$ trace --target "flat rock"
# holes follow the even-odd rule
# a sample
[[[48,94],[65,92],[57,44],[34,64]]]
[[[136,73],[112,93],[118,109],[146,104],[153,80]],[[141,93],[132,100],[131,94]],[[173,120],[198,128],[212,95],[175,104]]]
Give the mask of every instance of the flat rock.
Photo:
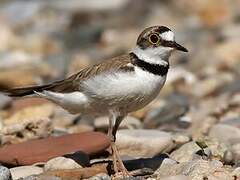
[[[45,139],[32,140],[30,141],[18,144],[7,145],[0,148],[0,163],[4,164],[13,165],[30,165],[39,162],[45,162],[52,158],[78,151],[82,151],[89,155],[96,154],[105,150],[110,144],[109,140],[107,136],[101,133],[95,132],[88,132],[82,133],[65,135],[58,137],[49,137]]]
[[[12,176],[13,180],[15,180],[20,178],[24,178],[28,176],[39,174],[41,174],[43,171],[43,169],[39,167],[35,166],[21,166],[19,167],[12,168],[10,169]]]
[[[173,138],[171,134],[166,132],[155,130],[119,130],[117,133],[116,143],[121,155],[126,155],[134,157],[151,157],[156,155],[160,153],[169,152],[175,145],[173,141]]]

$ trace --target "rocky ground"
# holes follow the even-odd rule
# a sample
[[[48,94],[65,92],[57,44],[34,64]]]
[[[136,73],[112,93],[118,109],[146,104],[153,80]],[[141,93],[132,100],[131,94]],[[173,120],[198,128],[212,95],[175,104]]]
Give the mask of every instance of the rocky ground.
[[[165,25],[172,28],[176,35],[177,41],[189,49],[189,53],[175,53],[171,59],[171,69],[165,86],[156,100],[145,108],[128,116],[122,124],[117,134],[117,144],[127,169],[136,177],[131,179],[192,180],[235,180],[240,179],[240,53],[240,19],[240,0],[199,0],[195,1],[185,0],[178,1],[113,0],[91,0],[87,1],[81,0],[44,0],[38,1],[28,0],[2,0],[0,4],[0,90],[8,88],[46,83],[63,78],[85,67],[105,59],[110,58],[129,51],[134,47],[137,36],[143,28],[152,25]],[[91,118],[69,114],[57,106],[45,100],[32,98],[22,99],[12,99],[0,94],[0,180],[16,179],[27,180],[74,180],[79,179],[104,180],[111,179],[109,167],[111,160],[108,152],[109,140],[104,134],[107,130],[107,117]]]

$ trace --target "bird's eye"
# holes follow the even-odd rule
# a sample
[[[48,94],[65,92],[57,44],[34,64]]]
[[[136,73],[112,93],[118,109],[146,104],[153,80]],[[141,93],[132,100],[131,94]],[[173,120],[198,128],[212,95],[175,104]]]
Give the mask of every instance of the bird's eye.
[[[160,40],[160,38],[158,34],[151,34],[149,37],[149,42],[155,45],[158,44],[159,44]]]

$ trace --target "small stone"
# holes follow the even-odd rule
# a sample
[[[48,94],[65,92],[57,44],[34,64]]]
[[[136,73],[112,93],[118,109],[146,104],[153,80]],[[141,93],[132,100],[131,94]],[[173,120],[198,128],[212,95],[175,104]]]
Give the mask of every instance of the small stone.
[[[174,141],[178,147],[179,146],[180,146],[190,141],[190,137],[186,135],[182,134],[174,134],[173,137]]]
[[[44,171],[58,170],[63,169],[70,169],[79,168],[83,167],[81,165],[77,163],[73,160],[69,158],[63,157],[55,157],[57,158],[50,159],[44,166]]]
[[[88,179],[89,180],[111,180],[111,177],[108,175],[104,173],[99,173],[101,174],[98,174]]]
[[[238,167],[232,171],[231,175],[234,177],[240,177],[240,167]]]
[[[240,160],[240,143],[235,144],[233,145],[231,150],[233,154],[234,158],[234,161],[239,162]]]
[[[7,168],[3,166],[0,166],[0,179],[3,180],[12,180],[12,176],[10,170]]]
[[[13,179],[16,180],[14,179],[24,178],[28,176],[39,174],[41,174],[43,171],[43,169],[39,167],[35,166],[21,166],[13,168],[10,169]]]
[[[232,164],[234,159],[232,151],[228,150],[226,151],[225,152],[223,158],[223,162],[226,164]]]
[[[172,152],[170,155],[171,158],[179,162],[187,162],[192,160],[194,155],[197,151],[201,150],[201,148],[193,141],[190,142],[183,145],[178,149]]]
[[[8,97],[2,94],[0,94],[0,109],[2,109],[9,105],[10,105],[11,101],[11,98]]]
[[[121,155],[126,155],[136,157],[151,157],[156,155],[160,153],[169,152],[175,145],[173,141],[173,138],[171,134],[166,132],[154,130],[119,130],[117,133],[116,143]]]

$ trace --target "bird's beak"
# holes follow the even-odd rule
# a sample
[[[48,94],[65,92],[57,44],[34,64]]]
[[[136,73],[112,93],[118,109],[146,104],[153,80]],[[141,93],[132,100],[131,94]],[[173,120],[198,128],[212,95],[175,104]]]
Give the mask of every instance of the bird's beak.
[[[174,49],[185,52],[188,52],[188,50],[184,47],[174,41],[162,41],[161,45],[162,43],[162,46],[174,48]]]
[[[189,52],[188,51],[186,48],[179,44],[174,41],[175,42],[173,42],[171,47],[172,47],[177,50],[185,52]]]
[[[175,48],[177,50],[185,52],[189,52],[188,51],[186,48],[179,44],[174,41],[173,44],[173,48]]]

